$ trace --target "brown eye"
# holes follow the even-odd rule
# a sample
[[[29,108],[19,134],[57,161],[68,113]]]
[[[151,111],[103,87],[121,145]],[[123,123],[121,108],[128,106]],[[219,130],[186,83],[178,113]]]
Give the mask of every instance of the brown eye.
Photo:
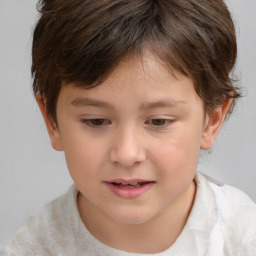
[[[156,126],[165,126],[169,124],[170,122],[170,120],[164,119],[151,119],[153,120],[149,120],[149,124]]]
[[[108,120],[104,119],[84,119],[80,120],[83,121],[81,122],[89,126],[94,127],[106,125],[110,123]]]
[[[90,120],[90,123],[95,126],[102,125],[104,124],[105,120],[103,119],[94,119]]]

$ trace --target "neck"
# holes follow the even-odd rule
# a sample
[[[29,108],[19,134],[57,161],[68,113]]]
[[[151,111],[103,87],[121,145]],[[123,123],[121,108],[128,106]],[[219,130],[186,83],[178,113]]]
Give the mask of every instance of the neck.
[[[80,214],[82,220],[91,234],[102,243],[119,250],[134,253],[147,253],[149,254],[161,252],[169,248],[176,240],[185,226],[187,220],[193,205],[196,191],[196,186],[194,180],[185,193],[179,198],[173,204],[160,214],[152,219],[142,224],[123,224],[117,223],[109,218],[101,212],[95,213],[95,209],[79,192],[78,199],[78,207]]]

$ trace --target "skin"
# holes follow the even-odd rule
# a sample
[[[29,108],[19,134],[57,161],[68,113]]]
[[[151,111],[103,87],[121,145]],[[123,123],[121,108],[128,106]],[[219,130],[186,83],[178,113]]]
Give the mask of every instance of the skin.
[[[48,114],[43,100],[38,94],[37,101],[44,117],[53,148],[57,150],[64,150],[69,171],[79,191],[78,200],[78,207],[81,218],[92,235],[102,242],[114,248],[130,252],[145,253],[155,253],[165,250],[173,244],[183,229],[192,207],[196,191],[196,186],[193,180],[195,175],[200,149],[210,149],[221,127],[228,109],[231,102],[227,102],[210,113],[205,113],[203,102],[194,89],[192,80],[176,72],[170,72],[161,61],[147,52],[142,58],[123,61],[117,68],[101,85],[91,89],[76,88],[73,84],[63,85],[57,103],[57,126]],[[138,197],[131,199],[120,198],[109,189],[105,182],[115,179],[141,179],[154,182],[151,188]]]

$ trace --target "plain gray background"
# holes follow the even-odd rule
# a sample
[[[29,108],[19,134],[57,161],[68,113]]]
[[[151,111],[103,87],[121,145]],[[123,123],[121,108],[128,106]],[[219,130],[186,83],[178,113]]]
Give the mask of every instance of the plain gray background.
[[[46,203],[66,191],[72,182],[67,170],[63,153],[55,152],[51,147],[44,124],[32,94],[30,73],[31,55],[31,36],[33,27],[38,14],[35,7],[36,0],[0,0],[0,86],[1,90],[0,103],[0,224],[0,244],[4,244],[25,221],[28,216],[38,213]],[[228,0],[228,4],[236,22],[239,52],[236,74],[241,80],[244,90],[245,97],[240,101],[231,119],[226,123],[211,152],[202,155],[198,169],[220,181],[236,186],[248,194],[256,202],[256,154],[255,150],[256,140],[256,78],[255,74],[256,44],[256,0]]]

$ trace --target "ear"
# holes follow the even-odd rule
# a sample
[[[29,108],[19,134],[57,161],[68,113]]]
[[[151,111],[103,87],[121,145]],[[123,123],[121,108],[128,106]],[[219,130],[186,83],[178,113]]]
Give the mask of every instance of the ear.
[[[201,140],[200,149],[207,150],[211,148],[222,126],[232,101],[232,99],[228,99],[224,104],[220,106],[215,109],[209,114],[207,115],[203,131],[202,139]]]
[[[46,104],[43,98],[40,94],[37,94],[36,96],[36,100],[38,105],[40,109],[45,122],[46,126],[51,142],[53,148],[58,151],[62,151],[63,149],[60,133],[56,123],[54,122],[52,118],[48,113],[47,109]]]

